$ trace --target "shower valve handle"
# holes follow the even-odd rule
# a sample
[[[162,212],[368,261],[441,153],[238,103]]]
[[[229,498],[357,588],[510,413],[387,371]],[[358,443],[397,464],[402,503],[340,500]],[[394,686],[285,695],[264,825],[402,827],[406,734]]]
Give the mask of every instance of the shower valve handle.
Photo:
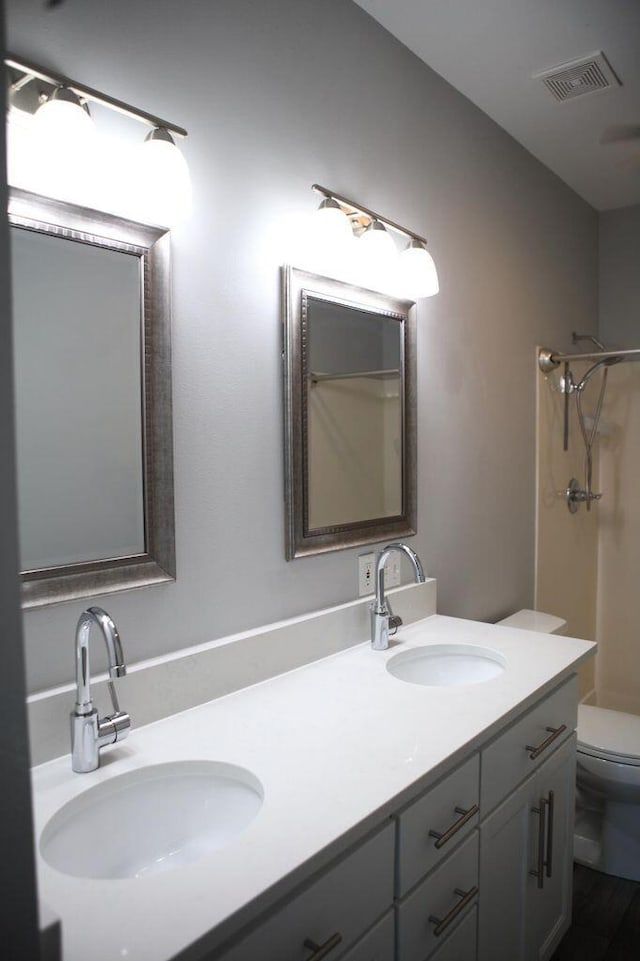
[[[596,493],[586,490],[580,488],[577,480],[572,477],[563,495],[566,500],[568,508],[571,513],[576,513],[580,503],[588,503],[592,501],[598,501],[603,497],[602,493]]]

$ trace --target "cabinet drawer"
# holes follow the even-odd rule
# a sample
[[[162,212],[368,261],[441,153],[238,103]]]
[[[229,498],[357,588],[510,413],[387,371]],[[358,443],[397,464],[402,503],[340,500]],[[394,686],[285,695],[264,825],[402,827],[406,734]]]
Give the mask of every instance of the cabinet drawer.
[[[386,916],[379,922],[343,957],[342,961],[394,961],[395,955],[395,941],[394,912],[391,908]],[[331,954],[326,959],[331,961]]]
[[[477,921],[478,911],[475,906],[458,926],[447,940],[431,957],[431,961],[476,961],[477,939]]]
[[[423,961],[443,943],[445,939],[465,917],[477,900],[478,868],[478,834],[476,831],[448,858],[411,894],[398,906],[398,961]]]
[[[444,858],[474,829],[478,822],[479,784],[479,756],[475,755],[406,809],[398,818],[398,871],[397,894],[400,898]]]
[[[248,935],[221,956],[224,961],[256,961],[261,958],[272,958],[281,961],[309,961],[313,956],[313,949],[305,946],[305,940],[319,946],[335,938],[337,945],[326,955],[327,961],[351,960],[350,949],[356,947],[355,943],[393,904],[394,825],[390,823],[379,832],[302,890]],[[369,961],[367,954],[354,953],[356,961]],[[379,959],[374,947],[371,952],[371,961]],[[384,961],[385,955],[379,954],[380,961]]]
[[[483,816],[494,807],[511,791],[540,765],[575,729],[577,720],[578,679],[574,674],[571,678],[518,719],[481,752],[481,804]]]

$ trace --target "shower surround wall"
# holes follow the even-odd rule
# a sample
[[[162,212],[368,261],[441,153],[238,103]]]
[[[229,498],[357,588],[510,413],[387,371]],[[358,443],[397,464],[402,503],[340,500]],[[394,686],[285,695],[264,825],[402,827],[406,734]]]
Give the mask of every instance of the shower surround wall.
[[[570,397],[569,414],[569,442],[567,452],[563,448],[564,412],[564,395],[560,389],[561,367],[544,377],[538,370],[537,352],[530,360],[536,371],[537,385],[536,483],[537,487],[535,609],[563,617],[567,622],[567,634],[595,641],[596,629],[597,559],[598,539],[598,506],[587,512],[583,504],[576,515],[570,513],[563,495],[572,476],[584,487],[584,449],[576,412],[575,397]],[[594,685],[593,661],[580,668],[580,698],[592,696]],[[588,368],[589,364],[572,364],[574,379],[579,380]],[[592,383],[584,401],[585,413],[591,410],[594,387]],[[597,444],[594,450],[594,478],[598,477]]]
[[[192,175],[195,202],[192,220],[173,231],[173,344],[177,583],[113,595],[102,601],[118,624],[131,662],[351,599],[357,595],[357,549],[286,562],[284,556],[280,286],[281,251],[274,238],[289,220],[311,211],[317,202],[309,186],[320,181],[427,236],[439,270],[441,293],[418,307],[418,534],[410,541],[439,585],[439,609],[446,614],[493,620],[533,603],[535,382],[532,351],[537,342],[568,349],[571,329],[595,329],[597,316],[597,214],[554,175],[349,0],[237,0],[233,3],[157,0],[110,4],[95,0],[47,8],[40,0],[8,0],[8,45],[13,51],[185,126],[190,134],[183,147]],[[30,689],[35,690],[72,679],[72,629],[86,601],[30,612],[24,617]],[[96,670],[105,666],[96,648]]]
[[[596,686],[598,703],[603,706],[640,714],[640,589],[640,500],[638,496],[638,478],[640,474],[640,364],[625,364],[611,369],[603,414],[606,430],[601,439],[600,486],[605,495],[599,507],[597,639],[599,648],[596,664]],[[632,207],[606,212],[600,216],[600,317],[599,336],[608,347],[640,347],[640,204]]]

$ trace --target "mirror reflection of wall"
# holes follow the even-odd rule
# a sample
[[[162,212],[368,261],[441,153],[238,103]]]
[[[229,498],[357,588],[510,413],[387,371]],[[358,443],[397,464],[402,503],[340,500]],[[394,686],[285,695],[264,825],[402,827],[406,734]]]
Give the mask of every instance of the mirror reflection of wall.
[[[18,483],[20,550],[23,571],[144,553],[145,545],[142,469],[142,409],[139,257],[13,226],[11,230]]]
[[[402,511],[402,328],[397,319],[311,297],[307,300],[308,350],[306,357],[308,421],[307,520],[309,530],[399,515]]]

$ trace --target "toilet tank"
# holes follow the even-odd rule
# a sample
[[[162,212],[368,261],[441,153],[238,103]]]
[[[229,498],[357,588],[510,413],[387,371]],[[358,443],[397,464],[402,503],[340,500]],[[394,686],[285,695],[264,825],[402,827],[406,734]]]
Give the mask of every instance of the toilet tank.
[[[526,609],[522,609],[503,619],[497,622],[497,626],[502,626],[522,629],[544,633],[557,634],[566,634],[567,628],[567,623],[564,619],[548,613]]]

